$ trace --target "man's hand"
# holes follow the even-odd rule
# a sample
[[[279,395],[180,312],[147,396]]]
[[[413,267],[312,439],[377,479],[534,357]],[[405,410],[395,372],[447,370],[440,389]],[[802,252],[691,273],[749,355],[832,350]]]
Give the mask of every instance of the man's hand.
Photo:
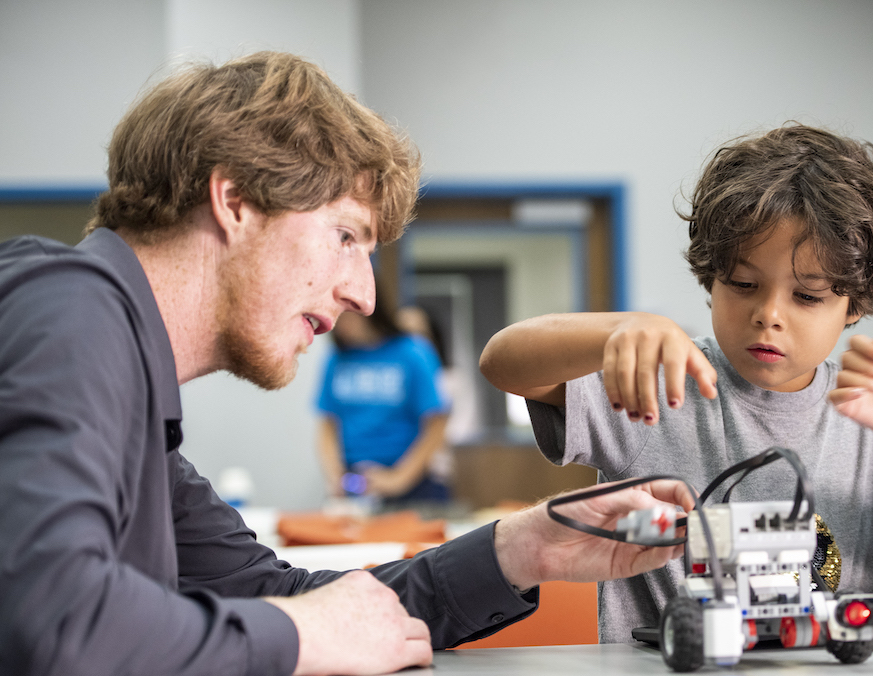
[[[673,321],[661,316],[644,313],[626,313],[603,347],[603,376],[607,397],[616,411],[625,410],[631,421],[643,420],[647,425],[655,425],[659,419],[658,394],[658,374],[660,364],[664,365],[665,393],[670,408],[680,408],[684,402],[686,373],[694,378],[702,395],[711,399],[717,397],[716,372],[705,356],[682,329]]]
[[[293,597],[269,597],[264,599],[281,609],[294,620],[299,636],[299,655],[295,676],[336,674],[359,675],[388,673],[412,666],[427,666],[433,661],[429,630],[423,621],[409,616],[395,592],[364,571],[352,571],[335,581],[312,591]]]
[[[520,589],[526,589],[549,580],[565,580],[575,582],[586,582],[628,577],[660,567],[681,554],[682,546],[649,548],[590,535],[564,526],[549,517],[544,502],[534,507],[512,514],[496,524],[495,545],[499,562],[507,580]],[[559,506],[561,513],[592,526],[612,530],[618,520],[630,511],[649,508],[658,504],[679,505],[687,511],[694,507],[693,498],[683,482],[662,480],[590,499]]]
[[[849,340],[849,348],[841,357],[842,369],[837,376],[837,388],[829,393],[829,398],[839,413],[873,429],[873,339],[856,333]]]

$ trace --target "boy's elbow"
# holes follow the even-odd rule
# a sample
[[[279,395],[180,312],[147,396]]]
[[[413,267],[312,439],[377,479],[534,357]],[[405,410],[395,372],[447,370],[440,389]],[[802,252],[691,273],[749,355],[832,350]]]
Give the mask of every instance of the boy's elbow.
[[[499,360],[495,355],[496,350],[490,341],[486,346],[479,358],[479,368],[481,373],[486,380],[498,389],[505,390]]]

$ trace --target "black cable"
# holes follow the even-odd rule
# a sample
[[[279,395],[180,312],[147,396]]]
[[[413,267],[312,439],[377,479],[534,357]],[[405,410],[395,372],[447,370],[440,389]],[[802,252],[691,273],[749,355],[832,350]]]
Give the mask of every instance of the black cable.
[[[774,446],[759,454],[734,465],[723,472],[710,483],[701,495],[701,502],[705,502],[715,489],[731,476],[739,472],[744,472],[742,476],[730,486],[721,502],[728,502],[733,488],[754,470],[767,465],[780,459],[785,459],[791,464],[797,475],[798,479],[793,508],[786,520],[791,521],[797,520],[804,498],[807,502],[807,510],[801,520],[808,520],[814,514],[814,492],[805,469],[798,455],[793,450]]]
[[[627,542],[626,534],[591,526],[555,511],[553,507],[569,503],[586,500],[615,492],[643,484],[665,479],[683,481],[676,477],[665,475],[657,475],[644,478],[630,479],[618,483],[589,490],[582,493],[570,494],[551,499],[547,503],[547,512],[551,518],[568,527],[593,535],[622,542]],[[668,541],[663,540],[648,542],[633,542],[644,546],[672,546],[685,543],[685,538],[676,538]]]
[[[547,501],[547,512],[551,518],[566,526],[592,535],[627,543],[626,534],[588,525],[555,511],[555,506],[586,500],[658,480],[680,480],[688,489],[695,503],[695,508],[698,512],[703,532],[710,554],[710,570],[712,574],[716,600],[723,601],[722,567],[715,553],[715,546],[708,520],[695,490],[683,479],[670,475],[657,475],[648,477],[632,479],[578,493],[561,496]],[[645,540],[634,541],[630,543],[641,546],[656,547],[672,546],[687,543],[687,537],[653,541]],[[688,557],[686,552],[686,568]]]

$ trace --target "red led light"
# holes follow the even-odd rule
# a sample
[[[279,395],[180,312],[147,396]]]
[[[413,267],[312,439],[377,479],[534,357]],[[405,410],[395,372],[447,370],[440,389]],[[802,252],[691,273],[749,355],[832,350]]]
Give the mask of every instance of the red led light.
[[[707,568],[705,563],[692,563],[692,573],[697,574],[701,574],[705,573]]]
[[[657,519],[652,520],[651,525],[659,527],[660,534],[664,534],[667,529],[673,525],[674,519],[669,515],[663,511]]]
[[[871,610],[869,606],[861,601],[857,600],[853,600],[846,605],[844,609],[844,617],[847,624],[853,627],[860,627],[867,623],[871,615]]]

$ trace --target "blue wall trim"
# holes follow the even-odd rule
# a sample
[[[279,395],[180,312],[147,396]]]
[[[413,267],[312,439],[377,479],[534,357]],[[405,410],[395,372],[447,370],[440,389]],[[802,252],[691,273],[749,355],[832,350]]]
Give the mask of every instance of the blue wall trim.
[[[420,190],[420,196],[425,199],[432,198],[456,198],[471,197],[510,198],[515,199],[545,197],[571,197],[608,199],[612,205],[611,235],[613,244],[612,267],[613,309],[619,311],[628,310],[629,271],[627,264],[627,187],[621,182],[503,182],[449,181],[432,180],[425,183]]]
[[[84,185],[82,186],[56,187],[48,186],[0,186],[0,204],[20,203],[25,204],[52,203],[89,203],[96,199],[101,193],[107,189],[107,185]]]
[[[421,186],[420,195],[426,198],[457,197],[489,197],[524,198],[569,196],[610,199],[613,207],[611,229],[613,240],[613,301],[615,310],[627,310],[628,304],[629,272],[627,268],[626,234],[627,224],[627,187],[619,182],[479,182],[433,180]],[[88,185],[62,187],[42,186],[0,186],[0,204],[90,203],[107,189],[107,185]]]

